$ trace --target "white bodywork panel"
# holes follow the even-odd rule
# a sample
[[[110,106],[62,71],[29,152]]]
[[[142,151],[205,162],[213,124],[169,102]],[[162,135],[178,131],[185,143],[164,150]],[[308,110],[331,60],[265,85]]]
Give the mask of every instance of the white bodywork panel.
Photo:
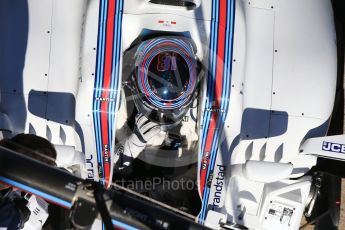
[[[242,224],[250,229],[298,229],[311,184],[311,178],[305,176],[298,180],[288,179],[300,177],[316,164],[317,156],[345,159],[342,152],[329,154],[321,149],[322,143],[326,141],[340,144],[341,152],[345,143],[342,136],[327,139],[321,138],[306,139],[325,135],[333,107],[336,83],[336,45],[332,10],[330,0],[236,0],[231,87],[228,115],[225,120],[223,133],[220,141],[226,148],[219,148],[215,164],[227,169],[220,193],[211,190],[209,201],[211,206],[217,198],[215,209],[207,213],[205,225],[219,229],[219,221]],[[90,165],[98,163],[90,156],[95,150],[95,140],[92,119],[92,102],[95,73],[99,4],[99,0],[29,0],[27,6],[28,26],[17,35],[26,37],[18,46],[25,58],[14,63],[13,58],[1,58],[0,65],[0,128],[4,137],[9,137],[22,132],[36,134],[46,138],[57,146],[59,163],[64,167],[86,159],[86,171],[82,172],[83,177],[98,179],[97,174]],[[204,65],[208,66],[208,54],[212,0],[196,1],[196,9],[189,10],[178,7],[156,5],[143,0],[125,0],[122,23],[122,50],[126,50],[134,40],[145,30],[151,31],[188,32],[195,43],[198,57]],[[10,56],[13,45],[5,46],[12,38],[7,35],[0,48],[6,47],[5,54]],[[0,20],[18,12],[13,8],[7,6],[5,14],[0,13]],[[206,79],[201,84],[200,104],[205,103]],[[210,185],[216,185],[217,179],[214,175]],[[281,174],[268,176],[278,169]],[[200,116],[200,124],[204,118]],[[5,31],[10,29],[0,28]]]

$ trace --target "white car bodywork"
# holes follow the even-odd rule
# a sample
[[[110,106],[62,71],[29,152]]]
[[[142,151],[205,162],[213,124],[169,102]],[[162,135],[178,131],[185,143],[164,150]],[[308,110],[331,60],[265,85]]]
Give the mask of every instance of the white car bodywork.
[[[219,142],[224,147],[219,147],[211,177],[207,178],[210,183],[210,197],[202,202],[206,213],[197,221],[213,228],[220,228],[220,224],[235,223],[254,229],[298,229],[311,185],[311,178],[303,175],[316,164],[319,143],[325,139],[314,142],[308,138],[321,137],[326,134],[333,107],[336,83],[336,41],[331,2],[323,0],[227,0],[235,6],[230,97],[228,101],[229,108]],[[26,27],[20,31],[2,26],[1,32],[14,33],[3,38],[0,45],[6,55],[0,59],[0,80],[1,100],[0,127],[4,138],[22,132],[36,134],[46,138],[56,145],[59,154],[58,163],[66,167],[87,158],[83,177],[98,180],[95,135],[92,113],[93,92],[96,66],[99,5],[99,0],[29,0],[27,4],[27,22],[14,21],[14,27]],[[212,15],[212,0],[194,1],[195,7],[191,9],[175,6],[159,5],[143,0],[125,0],[123,8],[121,50],[125,51],[144,29],[155,31],[188,32],[197,47],[197,57],[207,68],[208,62]],[[17,12],[17,8],[3,4],[4,14],[0,13],[1,20],[23,12]],[[202,112],[205,108],[207,81],[203,80],[201,104]],[[24,37],[20,44],[11,43],[11,36]],[[329,136],[330,142],[341,143],[343,138],[335,139]],[[26,58],[16,59],[17,52],[21,52]],[[203,121],[204,116],[200,115],[199,128]],[[341,154],[333,158],[344,158]],[[305,141],[305,147],[300,151]]]

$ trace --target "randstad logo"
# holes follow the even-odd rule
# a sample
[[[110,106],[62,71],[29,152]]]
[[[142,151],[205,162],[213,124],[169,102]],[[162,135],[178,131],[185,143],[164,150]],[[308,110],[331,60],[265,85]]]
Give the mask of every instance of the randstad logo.
[[[213,206],[220,208],[218,207],[220,207],[222,195],[223,189],[225,182],[225,173],[226,167],[223,165],[218,165],[217,163],[218,170],[215,170],[219,172],[215,175],[216,177],[214,183],[212,186],[214,186],[214,190],[213,188],[214,193],[213,202]]]
[[[345,153],[345,145],[343,144],[328,142],[324,141],[322,146],[322,150],[327,151],[339,153]]]

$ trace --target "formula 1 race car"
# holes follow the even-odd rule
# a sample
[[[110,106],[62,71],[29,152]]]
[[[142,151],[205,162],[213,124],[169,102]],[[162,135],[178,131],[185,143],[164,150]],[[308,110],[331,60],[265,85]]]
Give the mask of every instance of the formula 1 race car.
[[[341,1],[313,0],[72,0],[6,0],[0,2],[0,128],[3,139],[22,133],[34,134],[45,138],[54,144],[57,154],[56,165],[69,171],[64,172],[2,148],[0,150],[0,180],[43,199],[71,210],[71,221],[78,228],[90,228],[157,229],[194,228],[230,229],[299,229],[304,215],[307,224],[315,224],[320,229],[337,229],[339,222],[340,177],[344,177],[345,139],[343,132],[343,75],[344,51],[341,18]]]

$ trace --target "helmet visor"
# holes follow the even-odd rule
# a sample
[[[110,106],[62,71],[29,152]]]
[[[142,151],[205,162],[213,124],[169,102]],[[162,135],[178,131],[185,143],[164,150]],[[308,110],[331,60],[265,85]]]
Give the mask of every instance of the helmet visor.
[[[173,101],[179,98],[187,89],[190,79],[188,66],[185,60],[180,56],[182,55],[172,51],[160,53],[153,58],[149,66],[148,79],[149,85],[152,91],[156,96],[162,100],[167,101]]]

